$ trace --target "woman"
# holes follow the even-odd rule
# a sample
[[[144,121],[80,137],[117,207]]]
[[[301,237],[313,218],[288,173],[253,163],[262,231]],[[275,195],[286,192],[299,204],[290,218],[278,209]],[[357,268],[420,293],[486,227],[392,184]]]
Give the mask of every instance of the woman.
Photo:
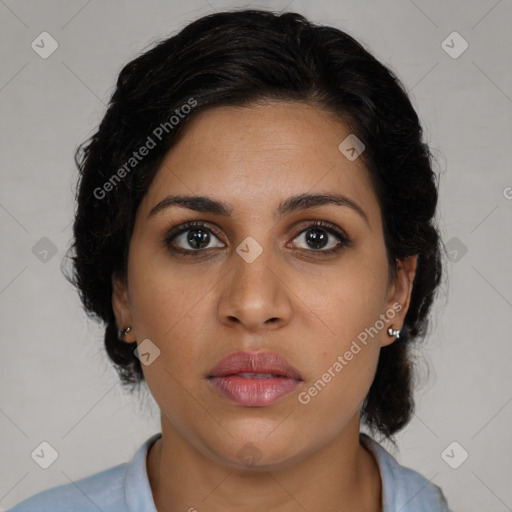
[[[416,472],[401,466],[375,439],[360,431],[361,423],[388,440],[408,423],[413,411],[412,368],[408,357],[409,345],[425,335],[429,312],[442,275],[440,240],[434,220],[437,201],[436,179],[419,120],[398,78],[351,37],[338,29],[312,24],[299,14],[248,10],[205,15],[126,65],[120,74],[109,108],[96,134],[76,154],[80,175],[74,233],[72,279],[88,312],[105,323],[105,347],[124,384],[132,388],[144,381],[160,407],[162,431],[144,442],[131,462],[38,494],[11,509],[17,512],[43,510],[162,511],[201,510],[297,511],[352,510],[372,512],[449,511],[441,489]]]

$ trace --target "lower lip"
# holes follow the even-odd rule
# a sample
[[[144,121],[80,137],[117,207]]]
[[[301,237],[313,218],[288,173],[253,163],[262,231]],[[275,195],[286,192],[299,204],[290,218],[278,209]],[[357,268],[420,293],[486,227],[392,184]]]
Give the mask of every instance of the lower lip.
[[[212,377],[208,379],[214,388],[224,396],[243,406],[266,406],[271,404],[295,390],[300,385],[301,381],[295,379],[283,377],[255,378],[246,378],[232,375],[224,377]]]

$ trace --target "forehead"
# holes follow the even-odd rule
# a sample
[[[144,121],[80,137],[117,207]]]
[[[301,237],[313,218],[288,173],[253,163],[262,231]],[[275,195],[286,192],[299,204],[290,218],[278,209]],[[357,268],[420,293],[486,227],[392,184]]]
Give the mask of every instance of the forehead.
[[[380,222],[380,212],[367,170],[361,158],[351,161],[337,148],[351,133],[350,128],[330,112],[304,103],[292,102],[269,102],[246,107],[224,107],[208,109],[197,114],[188,122],[178,142],[166,155],[151,184],[140,208],[147,215],[153,206],[170,194],[204,195],[221,200],[233,206],[233,215],[250,215],[257,219],[272,214],[275,207],[287,197],[305,193],[340,193],[354,200],[365,210],[371,224]]]

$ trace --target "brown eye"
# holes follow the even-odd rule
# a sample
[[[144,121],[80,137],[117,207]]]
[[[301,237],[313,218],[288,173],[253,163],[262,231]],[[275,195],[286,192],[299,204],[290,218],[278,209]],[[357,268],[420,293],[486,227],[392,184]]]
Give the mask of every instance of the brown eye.
[[[347,247],[353,245],[346,235],[331,224],[323,221],[316,221],[300,232],[299,236],[293,240],[302,239],[304,247],[300,247],[298,248],[322,253],[332,253],[337,251],[342,247]]]
[[[203,252],[207,249],[218,247],[224,247],[223,243],[219,241],[221,245],[216,245],[208,247],[214,240],[219,240],[211,228],[204,223],[200,222],[189,222],[171,230],[164,240],[164,245],[170,250],[185,253]]]

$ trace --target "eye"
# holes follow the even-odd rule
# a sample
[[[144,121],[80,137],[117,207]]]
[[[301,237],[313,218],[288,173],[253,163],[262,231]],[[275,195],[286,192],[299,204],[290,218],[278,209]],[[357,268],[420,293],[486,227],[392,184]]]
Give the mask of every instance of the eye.
[[[226,247],[219,239],[220,235],[216,235],[217,231],[214,227],[201,221],[192,221],[173,228],[163,240],[163,245],[170,251],[192,256],[199,255],[193,253],[209,252],[209,249]],[[341,247],[351,247],[352,243],[345,233],[331,223],[316,220],[312,222],[296,236],[294,240],[302,238],[306,247],[299,247],[299,249],[322,254],[330,254],[339,251]],[[215,240],[219,241],[219,244],[212,246],[209,245]],[[331,245],[328,249],[324,247]],[[333,245],[336,239],[338,242]]]
[[[329,254],[337,252],[342,247],[348,247],[352,245],[352,243],[344,233],[332,224],[324,221],[313,221],[308,227],[300,232],[299,237],[296,237],[295,240],[302,239],[306,246],[305,249],[324,254]],[[333,239],[333,238],[338,239],[337,244]],[[324,248],[328,246],[328,250]]]
[[[215,229],[200,221],[188,222],[177,227],[171,230],[164,240],[163,243],[169,250],[186,254],[197,252],[205,252],[205,249],[210,249],[209,245],[213,239],[219,240],[215,233]],[[212,247],[224,247],[223,243]]]

